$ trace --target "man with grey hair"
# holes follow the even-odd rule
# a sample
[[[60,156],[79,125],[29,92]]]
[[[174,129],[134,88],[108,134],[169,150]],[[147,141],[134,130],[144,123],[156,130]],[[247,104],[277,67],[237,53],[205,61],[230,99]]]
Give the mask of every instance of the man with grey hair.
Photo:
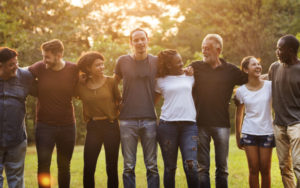
[[[229,104],[232,94],[235,85],[241,85],[247,82],[247,75],[234,65],[228,63],[223,59],[219,58],[223,47],[223,41],[221,36],[217,34],[208,34],[203,40],[202,45],[203,61],[196,61],[191,64],[194,71],[195,83],[193,92],[197,113],[197,122],[199,133],[198,156],[200,183],[200,188],[210,188],[210,182],[209,170],[210,166],[210,142],[212,137],[214,143],[215,151],[216,175],[215,180],[216,184],[216,188],[224,188],[228,187],[228,169],[227,165],[229,144],[230,129]]]

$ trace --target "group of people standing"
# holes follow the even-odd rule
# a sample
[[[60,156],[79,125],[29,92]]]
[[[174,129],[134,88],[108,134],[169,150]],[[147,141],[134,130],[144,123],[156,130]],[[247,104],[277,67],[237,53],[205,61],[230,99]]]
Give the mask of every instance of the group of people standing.
[[[6,47],[0,49],[0,188],[3,184],[2,170],[5,170],[9,187],[23,188],[24,161],[27,143],[24,121],[26,96],[30,94],[37,97],[36,120],[36,144],[38,159],[38,187],[51,187],[50,178],[50,169],[52,153],[55,146],[57,150],[58,180],[59,188],[70,188],[70,163],[75,144],[75,120],[72,102],[73,97],[79,98],[83,105],[83,116],[88,125],[84,150],[84,168],[83,183],[85,188],[95,187],[95,173],[97,160],[103,144],[106,157],[107,187],[118,187],[118,159],[120,142],[124,159],[123,184],[126,188],[136,188],[135,173],[137,146],[140,139],[143,150],[147,179],[147,187],[152,188],[160,187],[160,183],[157,164],[157,141],[161,148],[164,165],[163,185],[167,188],[175,187],[175,177],[178,152],[180,148],[188,187],[193,188],[210,188],[210,141],[214,141],[216,169],[216,188],[228,188],[228,160],[230,129],[229,106],[235,85],[243,85],[237,89],[235,100],[237,106],[236,117],[236,134],[238,147],[246,151],[249,167],[249,187],[259,187],[259,172],[262,176],[261,187],[270,187],[270,173],[272,149],[276,144],[281,173],[284,186],[288,188],[300,187],[300,61],[297,57],[299,42],[293,35],[286,35],[279,39],[276,52],[279,61],[272,64],[269,73],[269,81],[262,79],[261,73],[262,69],[259,60],[252,56],[244,58],[240,69],[220,58],[223,47],[223,38],[217,34],[208,34],[202,41],[203,60],[194,62],[185,69],[180,54],[175,50],[163,50],[156,56],[147,53],[148,39],[147,31],[137,28],[130,33],[130,43],[134,53],[118,57],[113,77],[105,75],[104,56],[98,52],[88,52],[83,54],[75,64],[63,60],[64,47],[61,41],[56,39],[43,43],[41,47],[43,60],[25,68],[18,68],[17,51]],[[164,99],[159,124],[156,118],[155,105],[159,100],[161,95]],[[274,127],[272,121],[271,106],[272,102],[275,113]],[[123,90],[122,98],[117,85],[122,81]],[[297,186],[295,183],[293,170],[297,179]]]

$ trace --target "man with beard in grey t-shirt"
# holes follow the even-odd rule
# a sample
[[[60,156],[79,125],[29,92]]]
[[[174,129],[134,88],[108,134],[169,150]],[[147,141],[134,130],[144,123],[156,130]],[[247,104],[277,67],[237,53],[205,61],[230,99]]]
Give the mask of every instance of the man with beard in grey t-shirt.
[[[157,57],[151,55],[147,53],[148,41],[148,35],[143,29],[137,28],[130,33],[130,43],[134,53],[129,55],[124,55],[118,58],[115,70],[115,78],[118,82],[123,78],[123,92],[120,113],[120,130],[123,158],[124,156],[123,184],[125,188],[132,188],[136,187],[135,178],[135,170],[137,146],[139,138],[140,138],[143,149],[145,165],[146,165],[147,173],[148,188],[154,188],[159,187],[159,176],[157,166],[157,153],[156,130],[156,115],[154,107],[154,91],[156,71]]]
[[[277,153],[283,182],[285,188],[295,188],[295,182],[292,167],[292,163],[297,180],[297,188],[300,188],[300,61],[297,57],[297,54],[299,46],[299,42],[295,36],[291,35],[285,35],[278,40],[276,54],[279,61],[272,64],[269,71],[269,77],[272,82],[272,87],[273,107],[275,112],[274,129]]]

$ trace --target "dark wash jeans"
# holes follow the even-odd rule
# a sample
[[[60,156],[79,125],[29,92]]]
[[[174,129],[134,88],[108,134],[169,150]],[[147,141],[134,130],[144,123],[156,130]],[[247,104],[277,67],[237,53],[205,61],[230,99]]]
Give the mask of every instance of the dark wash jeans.
[[[60,188],[70,188],[70,163],[72,156],[75,144],[75,134],[76,130],[75,125],[64,126],[60,125],[55,126],[42,123],[38,122],[36,126],[36,146],[38,158],[38,182],[40,188],[48,188],[52,185],[43,185],[41,179],[42,177],[50,178],[50,169],[52,153],[56,144],[57,156],[58,178],[58,184]]]
[[[189,188],[199,188],[199,175],[198,170],[199,168],[197,158],[197,149],[198,133],[198,129],[195,122],[177,121],[172,122],[168,121],[160,120],[157,132],[158,136],[158,141],[161,148],[163,158],[164,162],[164,188],[175,188],[175,176],[177,165],[178,148],[180,148],[182,156],[184,170],[186,175],[187,183]]]
[[[106,163],[106,169],[108,180],[107,187],[112,188],[118,188],[118,160],[120,141],[120,134],[119,125],[117,120],[111,122],[108,120],[98,120],[96,121],[90,120],[87,125],[87,133],[84,148],[84,188],[95,188],[95,181],[94,176],[96,168],[97,160],[103,144],[104,144]]]
[[[210,142],[212,137],[214,142],[215,152],[215,162],[216,166],[215,179],[216,188],[228,188],[228,168],[227,164],[228,160],[229,144],[230,128],[220,127],[198,127],[199,134],[198,153],[198,161],[200,168],[200,188],[210,188],[210,178],[209,174],[210,164]]]

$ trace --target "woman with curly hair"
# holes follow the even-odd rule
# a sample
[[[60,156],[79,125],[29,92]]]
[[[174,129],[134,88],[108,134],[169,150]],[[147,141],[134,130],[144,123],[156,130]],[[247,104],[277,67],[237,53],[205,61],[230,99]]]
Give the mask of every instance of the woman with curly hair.
[[[187,180],[188,187],[199,187],[198,163],[197,160],[197,138],[198,130],[196,124],[196,112],[192,95],[192,90],[194,82],[193,76],[188,76],[184,73],[182,60],[180,54],[175,50],[163,50],[158,55],[158,68],[156,89],[157,96],[163,95],[164,101],[161,111],[160,120],[157,132],[158,136],[158,141],[161,148],[164,164],[164,186],[167,188],[171,188],[175,187],[175,176],[177,165],[178,148],[180,148],[183,161],[183,165]]]
[[[102,145],[104,144],[106,159],[106,170],[108,178],[107,187],[112,188],[118,188],[118,159],[120,140],[120,134],[118,120],[118,105],[121,99],[117,84],[114,79],[114,78],[104,75],[104,58],[99,52],[89,52],[82,55],[77,62],[78,67],[80,71],[86,74],[86,80],[79,83],[77,87],[77,94],[82,101],[83,105],[83,112],[84,118],[87,123],[87,131],[84,149],[84,188],[91,188],[95,187],[94,175],[98,158]]]
[[[255,188],[259,187],[259,172],[261,175],[261,188],[269,188],[271,185],[271,166],[272,150],[275,144],[272,122],[272,95],[271,82],[261,79],[262,68],[259,60],[253,56],[249,56],[242,59],[241,66],[242,71],[248,74],[248,82],[237,89],[235,98],[237,106],[236,115],[236,140],[238,148],[245,150],[248,162],[249,172],[249,184],[251,188]],[[243,115],[245,110],[245,116]]]

